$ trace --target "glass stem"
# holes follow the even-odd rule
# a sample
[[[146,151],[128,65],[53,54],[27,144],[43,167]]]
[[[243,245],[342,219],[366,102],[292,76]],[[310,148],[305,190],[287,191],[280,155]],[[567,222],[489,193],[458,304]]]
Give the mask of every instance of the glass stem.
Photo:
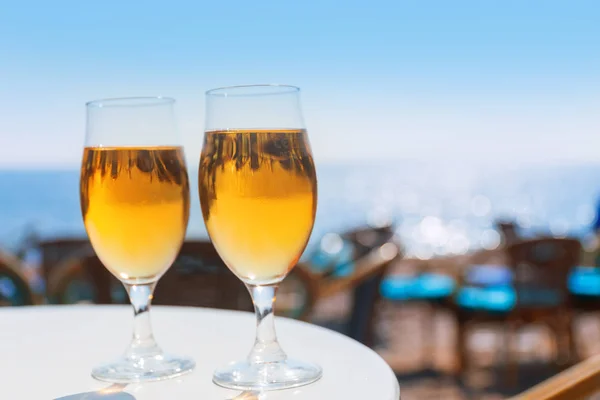
[[[150,319],[150,306],[156,282],[136,285],[124,284],[127,291],[134,310],[134,316],[133,337],[127,353],[128,357],[138,358],[156,355],[162,353],[156,342],[153,335]]]
[[[281,348],[277,340],[274,323],[274,304],[278,285],[265,285],[263,286],[246,284],[253,300],[257,321],[256,340],[248,358],[251,363],[265,363],[283,361],[288,357]]]

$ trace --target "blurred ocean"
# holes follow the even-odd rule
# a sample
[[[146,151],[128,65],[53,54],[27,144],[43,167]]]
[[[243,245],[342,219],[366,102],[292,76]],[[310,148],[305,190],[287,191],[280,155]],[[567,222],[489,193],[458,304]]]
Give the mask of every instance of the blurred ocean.
[[[504,168],[494,166],[403,161],[384,164],[318,164],[319,196],[317,217],[311,241],[312,246],[327,232],[341,230],[368,223],[380,224],[393,219],[398,227],[397,232],[410,255],[425,258],[435,255],[460,254],[473,249],[496,247],[501,239],[492,226],[496,218],[515,218],[528,234],[547,233],[585,237],[595,217],[597,197],[600,192],[600,165],[534,165]],[[10,250],[17,249],[27,233],[34,232],[44,238],[85,235],[80,213],[78,183],[78,171],[6,171],[0,171],[0,246]],[[207,237],[198,203],[196,175],[191,174],[192,206],[188,234],[190,238]]]

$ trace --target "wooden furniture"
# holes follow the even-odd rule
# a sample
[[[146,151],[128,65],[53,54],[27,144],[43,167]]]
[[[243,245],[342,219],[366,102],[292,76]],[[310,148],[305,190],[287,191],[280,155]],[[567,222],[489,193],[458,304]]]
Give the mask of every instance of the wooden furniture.
[[[381,283],[389,268],[401,255],[398,246],[392,242],[387,242],[373,249],[364,256],[356,260],[355,271],[352,275],[343,278],[320,280],[315,297],[317,301],[347,290],[352,290],[352,306],[349,320],[343,332],[350,337],[370,347],[374,345],[374,338],[376,310],[381,299],[380,290]]]
[[[520,394],[509,400],[585,400],[596,394],[600,391],[600,354],[577,364],[547,380]]]
[[[342,237],[352,242],[355,247],[355,259],[356,259],[369,253],[373,249],[391,241],[394,235],[394,225],[383,225],[385,226],[373,227],[364,227],[352,230],[342,233]]]
[[[155,291],[153,304],[209,307],[223,309],[250,311],[254,310],[251,298],[245,286],[227,267],[221,259],[211,242],[205,241],[186,241],[183,245],[175,262],[159,281]]]
[[[430,269],[430,262],[423,260],[403,260],[413,268],[403,268],[407,270],[400,274],[388,275],[381,284],[381,292],[384,300],[391,303],[395,309],[404,307],[410,304],[418,304],[422,305],[423,318],[418,318],[421,322],[419,329],[422,341],[425,345],[422,351],[422,363],[418,372],[421,377],[425,374],[432,376],[438,376],[439,372],[434,364],[433,356],[436,352],[436,329],[435,318],[439,310],[444,310],[456,287],[456,282],[452,276]]]
[[[571,273],[569,277],[569,288],[571,295],[571,305],[576,311],[583,312],[595,312],[600,311],[600,251],[597,247],[593,249],[582,250],[579,265]]]
[[[318,248],[313,254],[309,254],[307,261],[297,265],[282,283],[278,294],[277,313],[308,321],[311,320],[313,309],[318,302],[344,292],[351,292],[351,305],[348,319],[340,326],[328,326],[369,346],[373,344],[376,312],[377,306],[381,298],[380,286],[391,265],[400,257],[400,249],[393,239],[394,233],[393,226],[375,227],[363,227],[337,235],[333,234],[326,235],[322,240],[328,240],[334,235],[333,240],[341,240],[336,246],[337,250],[322,258]],[[296,301],[287,301],[290,297]],[[315,259],[319,262],[310,262]]]
[[[278,315],[308,320],[317,301],[348,290],[353,291],[353,303],[349,321],[342,332],[364,343],[370,343],[373,337],[375,308],[379,298],[379,286],[388,268],[399,255],[399,248],[391,240],[394,231],[389,227],[373,229],[364,228],[341,234],[352,246],[351,256],[342,262],[332,263],[330,268],[315,271],[310,263],[300,263],[281,284],[275,309]],[[174,264],[159,281],[155,291],[153,304],[198,306],[250,311],[254,308],[244,284],[227,268],[210,242],[202,241],[185,241],[179,255]],[[105,269],[90,247],[84,247],[56,267],[48,283],[48,295],[52,302],[64,304],[82,301],[100,304],[128,303],[127,296],[119,281]],[[346,274],[337,274],[338,268],[344,268]]]
[[[89,240],[87,238],[60,238],[40,241],[36,244],[41,252],[42,258],[42,271],[43,277],[47,283],[55,267],[68,258],[81,252],[89,251],[91,247]]]
[[[511,220],[499,220],[495,222],[496,228],[501,234],[502,243],[504,246],[508,246],[521,240],[521,238],[518,232],[518,228],[516,222]]]
[[[324,235],[316,249],[309,253],[305,262],[300,263],[306,265],[313,274],[322,277],[337,277],[351,275],[354,271],[353,267],[356,260],[368,254],[372,249],[380,246],[392,240],[394,236],[394,225],[387,225],[380,227],[372,227],[368,226],[350,230],[339,234],[335,233],[329,233]]]
[[[210,307],[251,311],[253,308],[251,300],[244,285],[225,265],[210,242],[202,241],[188,241],[183,244],[179,254],[173,265],[160,279],[154,294],[153,304],[180,305]],[[56,267],[48,283],[48,297],[61,305],[75,302],[78,293],[85,295],[84,300],[98,304],[128,303],[127,296],[120,282],[106,269],[90,247],[81,250]],[[78,285],[82,288],[77,290],[73,299],[73,287]]]
[[[571,319],[570,298],[567,285],[569,272],[578,262],[581,244],[576,239],[542,238],[532,240],[520,241],[509,245],[506,250],[513,276],[512,284],[503,286],[481,287],[462,285],[455,296],[453,309],[456,314],[459,329],[457,346],[459,355],[458,372],[463,372],[468,362],[466,344],[468,324],[482,322],[502,322],[505,332],[508,376],[513,383],[517,379],[516,362],[512,349],[514,339],[519,328],[528,323],[544,323],[553,331],[557,340],[557,362],[563,365],[572,362],[576,359],[575,345],[571,333]]]
[[[19,268],[18,260],[7,253],[0,252],[0,306],[21,306],[34,304],[34,296],[30,287],[26,279],[21,272]]]

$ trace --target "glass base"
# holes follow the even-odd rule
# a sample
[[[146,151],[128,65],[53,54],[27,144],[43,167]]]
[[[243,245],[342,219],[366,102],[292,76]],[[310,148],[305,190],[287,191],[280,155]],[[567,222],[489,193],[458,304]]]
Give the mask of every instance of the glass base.
[[[134,383],[156,381],[172,378],[183,375],[192,371],[195,366],[195,362],[191,358],[176,357],[160,354],[146,357],[123,358],[115,362],[101,365],[92,370],[92,377],[98,380],[114,383]]]
[[[218,385],[226,388],[240,390],[274,390],[292,388],[309,384],[319,380],[322,376],[322,369],[317,365],[310,363],[294,360],[287,359],[281,362],[259,363],[251,363],[247,361],[242,361],[233,363],[218,369],[214,373],[213,378],[213,382]]]

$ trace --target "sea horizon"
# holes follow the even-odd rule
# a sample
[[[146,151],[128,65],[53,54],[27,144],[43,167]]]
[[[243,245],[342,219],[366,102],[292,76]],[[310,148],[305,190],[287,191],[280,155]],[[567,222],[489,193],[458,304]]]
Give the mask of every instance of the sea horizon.
[[[526,233],[540,232],[585,238],[595,217],[597,197],[600,192],[596,177],[600,175],[600,163],[563,161],[519,163],[508,166],[491,163],[449,163],[439,160],[404,159],[400,160],[380,160],[368,162],[359,160],[329,161],[318,163],[319,197],[315,225],[309,246],[315,245],[323,235],[329,232],[340,232],[358,226],[396,222],[397,234],[409,255],[425,258],[437,255],[458,254],[482,248],[494,248],[500,240],[493,223],[499,219],[513,219],[521,225]],[[79,206],[79,170],[71,166],[39,169],[31,166],[23,169],[0,169],[0,246],[9,250],[18,249],[25,237],[32,232],[43,239],[62,237],[86,237]],[[197,171],[188,166],[192,201],[187,238],[207,238],[197,196]]]

